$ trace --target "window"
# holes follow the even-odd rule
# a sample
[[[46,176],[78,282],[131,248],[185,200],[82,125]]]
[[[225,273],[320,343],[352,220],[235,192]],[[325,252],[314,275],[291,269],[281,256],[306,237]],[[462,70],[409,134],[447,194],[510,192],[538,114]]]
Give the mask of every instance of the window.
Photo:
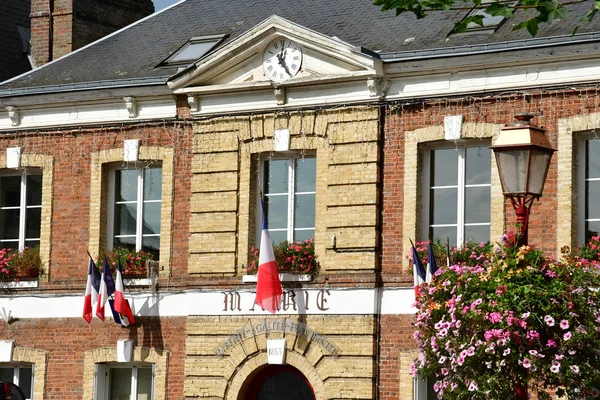
[[[277,243],[287,240],[292,241],[309,239],[313,237],[315,233],[316,166],[316,158],[312,156],[272,158],[263,162],[263,187],[266,213],[268,217],[269,231],[272,240]]]
[[[11,382],[19,387],[25,395],[28,400],[33,398],[33,367],[31,364],[23,365],[6,365],[0,364],[0,381],[7,382]]]
[[[487,13],[485,9],[475,8],[468,13],[467,18],[471,17],[482,16],[482,26],[474,22],[469,22],[466,28],[466,32],[493,33],[501,24],[506,18],[503,16],[493,16]],[[488,7],[494,0],[484,0],[480,3],[482,7]],[[511,6],[516,5],[516,2],[512,2],[507,4],[507,5]]]
[[[161,208],[162,178],[162,167],[155,165],[142,167],[122,168],[112,168],[110,176],[110,197],[112,206],[109,211],[109,224],[108,228],[109,248],[123,247],[138,251],[143,250],[154,254],[154,258],[158,261],[160,248]]]
[[[96,369],[95,400],[152,400],[154,397],[154,366],[149,364],[147,365],[130,365],[108,364],[96,364]]]
[[[579,230],[579,243],[587,242],[592,236],[596,236],[600,234],[600,204],[597,200],[600,193],[600,139],[586,138],[583,142],[584,162],[582,163],[583,185],[580,185],[582,193],[580,197],[580,202],[579,209],[583,211],[580,225],[584,228]]]
[[[418,376],[414,378],[413,388],[414,386],[414,400],[437,400],[437,394],[434,389],[434,380],[430,378],[431,379],[424,379],[420,377],[422,376]]]
[[[191,38],[183,45],[173,53],[165,60],[158,65],[160,66],[183,66],[191,63],[203,57],[214,49],[227,38],[227,35],[212,35],[214,36],[195,37]]]
[[[29,171],[17,174],[0,176],[0,238],[1,246],[22,249],[26,247],[33,247],[40,244],[42,201],[42,177],[41,172],[37,173]]]
[[[468,240],[481,241],[486,242],[490,240],[491,172],[491,150],[486,146],[458,146],[450,148],[437,148],[426,151],[426,171],[425,196],[428,212],[424,212],[425,226],[428,238],[439,239],[444,243],[448,237],[452,244],[461,244]]]

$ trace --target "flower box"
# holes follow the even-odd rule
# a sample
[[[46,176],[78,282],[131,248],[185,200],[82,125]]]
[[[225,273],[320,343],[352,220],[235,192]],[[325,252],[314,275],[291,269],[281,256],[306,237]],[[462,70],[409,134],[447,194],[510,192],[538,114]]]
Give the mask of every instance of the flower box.
[[[4,282],[17,283],[23,281],[35,281],[37,286],[37,282],[41,269],[41,260],[39,254],[39,245],[31,248],[26,248],[21,251],[16,249],[6,248],[0,249],[0,282]],[[32,287],[31,284],[22,283],[14,287]]]
[[[273,245],[273,250],[277,266],[280,273],[280,280],[283,276],[287,281],[310,281],[310,278],[294,279],[287,277],[295,275],[312,277],[317,272],[318,264],[314,251],[314,239],[305,239],[307,240],[292,242],[284,241],[278,244]],[[257,273],[259,264],[259,248],[252,246],[250,249],[250,260],[246,271],[248,275],[254,275]]]

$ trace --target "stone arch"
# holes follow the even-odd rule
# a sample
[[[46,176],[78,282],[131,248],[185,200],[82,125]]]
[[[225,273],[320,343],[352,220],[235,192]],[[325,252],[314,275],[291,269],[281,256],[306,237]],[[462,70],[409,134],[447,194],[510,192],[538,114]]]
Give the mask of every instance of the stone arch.
[[[405,132],[404,164],[403,233],[403,254],[409,254],[411,246],[410,239],[416,238],[419,231],[421,213],[418,208],[420,201],[422,168],[420,168],[419,145],[431,142],[445,140],[444,125],[436,125]],[[500,237],[504,229],[504,199],[496,164],[492,157],[491,194],[491,219],[490,232],[491,238]],[[501,125],[490,123],[463,123],[461,140],[482,139],[489,139],[493,141],[499,136]]]
[[[224,397],[225,400],[238,400],[241,391],[249,379],[252,379],[253,372],[265,365],[268,365],[266,352],[264,350],[248,356],[238,364],[234,373],[229,380]],[[320,400],[325,398],[325,388],[324,383],[319,376],[315,367],[310,361],[303,356],[292,349],[288,348],[285,361],[286,364],[294,367],[304,375],[312,387],[316,399]],[[290,345],[286,343],[286,347]]]

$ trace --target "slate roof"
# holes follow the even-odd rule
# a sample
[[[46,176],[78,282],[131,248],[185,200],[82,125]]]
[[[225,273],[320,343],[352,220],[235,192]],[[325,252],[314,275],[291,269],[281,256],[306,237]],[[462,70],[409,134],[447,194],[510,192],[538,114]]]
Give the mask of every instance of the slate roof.
[[[23,50],[23,43],[18,30],[19,25],[28,29],[30,26],[29,13],[30,15],[30,0],[0,0],[0,82],[21,74],[32,69],[26,54]]]
[[[425,50],[437,55],[443,49],[475,51],[485,45],[519,41],[514,45],[522,47],[558,36],[558,41],[570,42],[583,39],[600,40],[600,17],[580,28],[577,36],[571,36],[574,27],[581,16],[591,7],[593,2],[587,2],[571,5],[567,20],[543,26],[533,40],[525,30],[512,31],[512,27],[524,20],[527,12],[520,11],[491,34],[477,34],[449,35],[454,23],[464,17],[469,11],[435,12],[421,21],[409,13],[396,17],[394,12],[382,12],[368,0],[187,0],[150,16],[118,32],[15,80],[0,85],[0,95],[21,94],[25,91],[36,92],[38,86],[52,91],[80,89],[103,86],[109,87],[154,84],[164,82],[177,71],[173,68],[155,68],[158,64],[192,37],[222,34],[229,34],[227,41],[231,41],[274,14],[328,36],[335,36],[348,43],[379,52],[382,58],[412,57]]]

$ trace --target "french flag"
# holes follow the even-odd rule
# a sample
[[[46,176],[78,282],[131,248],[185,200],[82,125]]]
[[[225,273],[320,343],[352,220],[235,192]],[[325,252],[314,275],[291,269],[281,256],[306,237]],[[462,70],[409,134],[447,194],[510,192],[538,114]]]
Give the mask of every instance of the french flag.
[[[83,313],[83,317],[86,321],[86,322],[90,323],[93,316],[93,306],[96,302],[99,294],[99,289],[101,277],[91,256],[89,265],[85,296],[84,301]]]
[[[419,291],[419,287],[422,283],[426,282],[426,271],[414,245],[411,240],[413,263],[413,277],[415,293],[415,297],[418,297]]]
[[[111,274],[106,257],[105,256],[101,278],[100,287],[98,301],[96,305],[96,313],[97,317],[104,321],[105,319],[105,306],[108,301],[109,297],[115,292],[115,283]]]
[[[275,314],[280,303],[282,294],[282,288],[272,246],[272,244],[268,229],[267,219],[264,210],[264,204],[261,197],[261,203],[263,218],[263,225],[261,239],[259,258],[259,264],[257,278],[256,294],[255,303],[262,307],[263,309]]]
[[[135,320],[131,308],[127,299],[124,298],[124,288],[122,276],[122,271],[120,261],[117,266],[115,283],[114,302],[111,301],[111,307],[113,311],[113,316],[115,317],[115,321],[123,326],[128,326],[136,321]]]
[[[430,284],[434,277],[434,275],[438,268],[437,267],[433,249],[431,243],[429,243],[428,246],[427,271],[426,269],[426,283]]]

